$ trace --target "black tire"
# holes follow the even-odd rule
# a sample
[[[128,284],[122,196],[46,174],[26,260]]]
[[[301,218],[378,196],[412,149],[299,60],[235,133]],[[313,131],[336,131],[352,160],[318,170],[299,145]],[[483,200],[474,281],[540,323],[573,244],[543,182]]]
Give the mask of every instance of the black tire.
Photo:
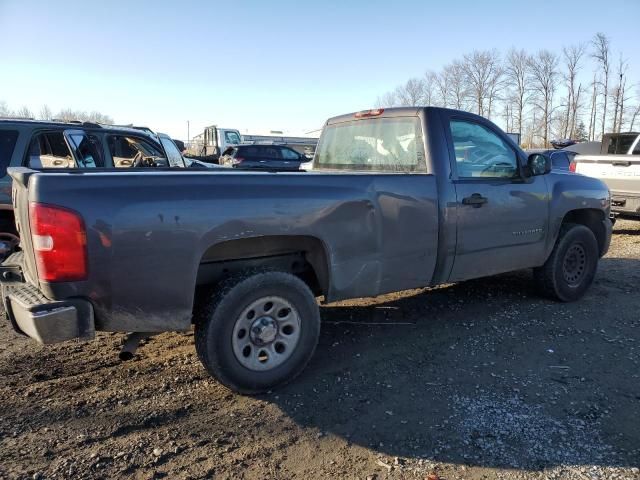
[[[562,225],[560,232],[553,250],[545,264],[541,267],[534,269],[534,279],[539,292],[547,297],[564,302],[569,302],[577,300],[582,297],[591,284],[595,276],[599,257],[599,247],[594,234],[587,226],[567,223]]]
[[[312,356],[317,345],[320,331],[320,316],[317,302],[309,287],[296,276],[283,272],[254,270],[241,272],[221,282],[210,297],[195,312],[195,347],[200,360],[209,373],[221,383],[233,391],[244,394],[254,394],[264,392],[286,383],[300,374]],[[237,340],[240,322],[251,322],[245,310],[265,298],[267,306],[269,298],[277,298],[289,303],[296,315],[296,343],[287,353],[286,360],[272,360],[284,362],[264,371],[253,370],[242,363],[243,359],[235,349],[241,340]],[[257,346],[252,344],[254,329],[251,325],[244,341],[257,350],[268,348],[274,359],[277,357],[274,346]],[[278,314],[274,312],[272,322],[278,326]],[[279,335],[283,335],[284,328],[276,326]],[[267,314],[260,312],[261,318],[267,318]]]

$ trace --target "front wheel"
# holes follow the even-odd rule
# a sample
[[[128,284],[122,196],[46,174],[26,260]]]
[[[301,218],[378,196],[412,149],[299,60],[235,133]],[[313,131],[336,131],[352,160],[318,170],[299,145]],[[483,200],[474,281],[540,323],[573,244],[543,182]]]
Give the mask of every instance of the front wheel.
[[[239,393],[250,394],[260,393],[285,383],[297,376],[304,368],[312,356],[318,341],[320,326],[319,308],[312,292],[304,282],[295,276],[284,272],[262,271],[246,271],[222,281],[209,301],[196,312],[195,342],[198,356],[209,373],[227,387]]]
[[[561,228],[557,241],[551,254],[543,266],[538,268],[534,269],[534,278],[537,286],[541,293],[547,297],[565,302],[574,301],[582,297],[591,284],[595,276],[599,255],[598,243],[592,231],[584,225],[570,224],[564,224]]]

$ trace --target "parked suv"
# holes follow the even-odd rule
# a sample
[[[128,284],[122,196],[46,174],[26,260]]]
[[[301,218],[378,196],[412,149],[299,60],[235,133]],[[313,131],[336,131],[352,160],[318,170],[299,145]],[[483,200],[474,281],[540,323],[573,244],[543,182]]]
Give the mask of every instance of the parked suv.
[[[308,162],[308,158],[304,155],[286,146],[269,144],[271,145],[242,145],[230,147],[225,150],[219,161],[220,165],[237,168],[257,168],[287,170],[299,170],[301,163]]]
[[[18,239],[14,223],[13,208],[11,198],[11,179],[7,174],[7,167],[23,166],[33,168],[73,169],[159,167],[185,167],[185,162],[180,152],[169,136],[131,127],[109,126],[85,122],[38,121],[19,119],[0,119],[0,258],[16,245]]]

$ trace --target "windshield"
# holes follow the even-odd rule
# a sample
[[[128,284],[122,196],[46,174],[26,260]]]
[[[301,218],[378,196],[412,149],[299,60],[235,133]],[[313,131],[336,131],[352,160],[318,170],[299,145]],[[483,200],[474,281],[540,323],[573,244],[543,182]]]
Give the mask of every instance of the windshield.
[[[232,131],[228,131],[226,132],[225,133],[225,140],[227,144],[240,144],[241,142],[240,137],[237,132]]]
[[[398,117],[394,118],[378,118],[345,122],[325,127],[317,148],[313,169],[329,169],[361,171],[400,172],[398,173],[426,172],[426,167],[420,122],[418,117]]]

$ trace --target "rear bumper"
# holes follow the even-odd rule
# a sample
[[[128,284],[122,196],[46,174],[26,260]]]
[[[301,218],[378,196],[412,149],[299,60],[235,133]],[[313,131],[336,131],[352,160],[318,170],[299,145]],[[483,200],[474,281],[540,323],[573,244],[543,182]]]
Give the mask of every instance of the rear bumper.
[[[95,338],[95,331],[93,307],[89,301],[77,298],[60,301],[49,300],[35,287],[27,283],[2,283],[2,297],[6,313],[16,331],[45,344],[57,343],[72,339],[89,340]]]
[[[627,192],[621,192],[611,191],[611,209],[612,213],[619,215],[636,217],[640,217],[640,195]]]

